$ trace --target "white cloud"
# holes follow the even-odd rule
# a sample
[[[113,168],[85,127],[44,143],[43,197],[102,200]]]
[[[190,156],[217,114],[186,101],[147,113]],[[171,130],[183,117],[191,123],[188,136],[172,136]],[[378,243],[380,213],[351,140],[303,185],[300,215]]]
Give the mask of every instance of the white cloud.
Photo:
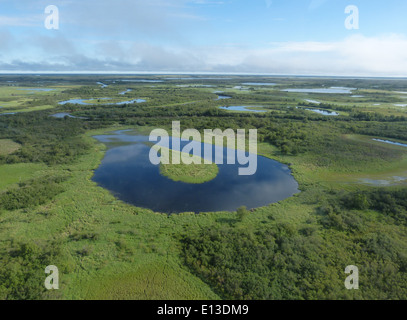
[[[67,38],[53,34],[49,36],[39,36],[28,34],[24,37],[19,37],[17,43],[10,33],[2,31],[0,35],[0,46],[1,50],[0,70],[7,71],[119,71],[124,72],[151,71],[198,72],[219,72],[293,74],[366,76],[407,76],[407,38],[403,35],[393,34],[370,37],[359,35],[350,36],[341,41],[323,42],[283,42],[271,43],[268,47],[260,49],[250,48],[237,44],[229,44],[222,46],[193,46],[181,44],[161,45],[147,41],[94,40],[85,44],[82,40]]]
[[[272,47],[267,49],[241,50],[236,49],[230,63],[226,63],[224,58],[222,65],[246,72],[258,72],[292,74],[350,75],[383,76],[407,76],[407,38],[402,35],[390,35],[374,37],[367,37],[360,35],[355,35],[338,42],[302,42],[274,43]],[[241,63],[234,63],[240,59]]]

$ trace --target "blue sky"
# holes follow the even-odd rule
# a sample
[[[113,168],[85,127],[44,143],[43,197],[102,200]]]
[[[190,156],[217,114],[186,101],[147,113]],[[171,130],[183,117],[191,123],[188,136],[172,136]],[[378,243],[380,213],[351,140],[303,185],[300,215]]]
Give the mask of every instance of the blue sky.
[[[407,0],[379,1],[375,0],[152,0],[0,0],[0,72],[141,72],[145,71],[160,72],[266,73],[275,74],[369,76],[407,76]],[[43,22],[47,16],[44,11],[49,4],[59,8],[59,30],[47,30]],[[359,10],[359,30],[349,30],[345,28],[345,8],[349,5],[355,5]]]

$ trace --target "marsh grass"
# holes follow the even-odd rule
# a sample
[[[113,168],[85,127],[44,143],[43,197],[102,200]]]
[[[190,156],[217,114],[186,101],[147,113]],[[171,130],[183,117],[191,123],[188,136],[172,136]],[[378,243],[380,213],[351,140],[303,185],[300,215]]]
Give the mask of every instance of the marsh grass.
[[[187,164],[182,163],[180,164],[171,164],[171,160],[174,155],[178,156],[182,156],[182,152],[171,150],[169,151],[170,158],[165,161],[166,157],[162,158],[165,162],[170,162],[170,164],[160,164],[160,173],[164,176],[174,181],[176,181],[193,184],[201,184],[215,179],[219,172],[218,166],[214,163],[209,164],[205,164],[202,158],[193,156],[189,158],[197,162],[201,162],[199,164],[195,163]],[[163,155],[164,153],[160,154]]]

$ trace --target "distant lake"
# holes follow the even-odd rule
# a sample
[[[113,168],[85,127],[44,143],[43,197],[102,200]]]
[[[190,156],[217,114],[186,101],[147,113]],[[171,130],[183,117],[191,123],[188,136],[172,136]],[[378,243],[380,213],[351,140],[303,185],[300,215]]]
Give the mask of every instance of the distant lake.
[[[94,99],[73,99],[65,101],[60,102],[57,104],[61,105],[70,104],[89,105],[95,105],[88,101],[95,100],[111,100],[111,98],[96,98]],[[147,101],[144,99],[133,99],[133,100],[117,102],[118,103],[105,103],[102,105],[120,105],[138,103],[142,103]]]
[[[133,82],[138,83],[136,82],[143,83],[161,83],[165,81],[161,80],[155,80],[139,79],[124,79],[122,80],[118,80],[116,81],[129,82]]]
[[[307,89],[288,89],[280,90],[285,92],[300,93],[312,93],[331,94],[351,94],[353,90],[356,90],[356,88],[336,87],[330,87],[332,88],[327,88]]]
[[[258,106],[232,106],[228,107],[220,107],[220,109],[231,111],[241,111],[259,113],[268,112],[268,110],[262,110],[248,109],[251,107],[257,107],[258,109]]]
[[[109,86],[101,82],[97,82],[97,84],[98,84],[102,87],[100,88],[105,88]]]
[[[90,105],[91,104],[84,102],[89,100],[81,99],[70,99],[72,100],[63,101],[58,103],[59,105],[72,104],[86,105]]]
[[[242,83],[242,85],[251,86],[274,86],[278,84],[274,83],[268,83],[252,82],[248,82],[246,83]]]
[[[73,116],[69,113],[57,113],[52,115],[51,116],[51,117],[58,118],[58,119],[62,119],[66,117],[72,118],[83,119],[87,119],[83,117],[79,117]]]
[[[17,89],[20,90],[30,91],[37,92],[48,92],[55,91],[55,89],[43,88],[20,88],[22,89]]]
[[[244,205],[250,208],[256,208],[283,200],[299,192],[298,185],[287,166],[273,160],[258,155],[258,169],[256,174],[252,176],[238,176],[239,164],[233,165],[219,165],[219,174],[214,180],[201,184],[190,184],[173,181],[161,175],[159,171],[159,166],[152,165],[149,159],[150,148],[147,144],[148,136],[133,135],[125,131],[120,131],[112,134],[95,136],[97,140],[106,144],[108,149],[104,158],[99,168],[95,170],[93,180],[103,187],[109,190],[118,198],[133,205],[164,213],[232,211]],[[227,157],[227,148],[213,147],[223,150],[225,160]],[[182,141],[181,148],[188,142]]]
[[[307,99],[305,101],[309,103],[317,104],[321,104],[321,102],[315,100],[311,100]]]
[[[9,115],[14,115],[17,113],[0,113],[0,116]]]
[[[165,79],[168,80],[192,80],[196,81],[203,80],[230,80],[233,78],[224,78],[206,77],[173,77],[169,77]]]
[[[209,85],[197,84],[192,84],[190,85],[177,85],[177,87],[184,88],[213,88],[217,86],[213,85]]]
[[[381,142],[394,145],[405,147],[407,147],[407,144],[400,143],[387,140],[377,139],[372,139],[375,141]]]
[[[338,116],[339,114],[340,113],[325,110],[315,109],[303,109],[306,110],[316,113],[327,116]]]
[[[223,100],[230,99],[233,97],[222,95],[218,95],[218,99],[216,100]]]

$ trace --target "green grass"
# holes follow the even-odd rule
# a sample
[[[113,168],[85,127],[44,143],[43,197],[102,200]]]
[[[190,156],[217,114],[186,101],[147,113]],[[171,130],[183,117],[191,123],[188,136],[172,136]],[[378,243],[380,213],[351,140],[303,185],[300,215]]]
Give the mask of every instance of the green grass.
[[[40,175],[45,171],[47,167],[43,164],[24,163],[16,164],[0,165],[0,191],[7,187],[14,184],[33,178],[35,176]]]
[[[9,139],[0,139],[0,156],[3,155],[8,155],[20,149],[21,145]]]
[[[20,109],[16,109],[12,111],[15,112],[22,113],[25,112],[31,112],[38,111],[47,110],[55,108],[55,106],[49,105],[45,105],[41,106],[31,107]]]
[[[135,267],[123,269],[119,266],[120,273],[116,272],[115,268],[111,266],[101,270],[98,274],[83,283],[77,283],[80,287],[80,294],[81,299],[94,300],[167,300],[177,300],[194,299],[198,300],[219,299],[219,297],[206,287],[202,281],[194,277],[187,271],[182,269],[165,259],[151,255],[152,259],[146,259],[141,263],[135,262]]]
[[[199,164],[194,163],[190,164],[183,164],[181,158],[181,164],[172,164],[169,160],[170,164],[165,164],[161,163],[160,168],[160,173],[164,176],[174,181],[178,181],[186,183],[195,184],[201,184],[215,179],[219,172],[219,169],[217,165],[213,163],[209,164],[204,164],[203,159],[199,157],[199,159],[194,159],[201,163]],[[182,156],[181,152],[170,150],[169,154],[171,160],[175,153],[175,155]],[[192,159],[195,157],[189,157]],[[162,159],[165,160],[165,157]]]
[[[192,299],[212,299],[217,297],[209,287],[183,267],[178,255],[178,241],[172,236],[175,229],[178,233],[191,223],[195,224],[195,216],[183,215],[171,218],[166,215],[153,213],[149,210],[139,209],[119,201],[111,194],[91,181],[92,172],[99,164],[104,154],[105,146],[96,143],[93,151],[73,165],[65,166],[57,166],[47,169],[43,173],[62,173],[69,169],[71,175],[69,181],[62,183],[65,191],[49,203],[30,210],[5,211],[0,213],[0,224],[2,228],[0,235],[0,242],[45,241],[55,240],[64,245],[64,261],[58,265],[62,274],[61,289],[58,298],[71,299],[93,298],[120,299],[130,298],[145,299],[151,294],[151,298]],[[5,165],[0,167],[2,178],[7,173],[6,179],[1,181],[4,188],[21,177],[25,180],[40,172],[36,170],[29,171],[26,165]]]

